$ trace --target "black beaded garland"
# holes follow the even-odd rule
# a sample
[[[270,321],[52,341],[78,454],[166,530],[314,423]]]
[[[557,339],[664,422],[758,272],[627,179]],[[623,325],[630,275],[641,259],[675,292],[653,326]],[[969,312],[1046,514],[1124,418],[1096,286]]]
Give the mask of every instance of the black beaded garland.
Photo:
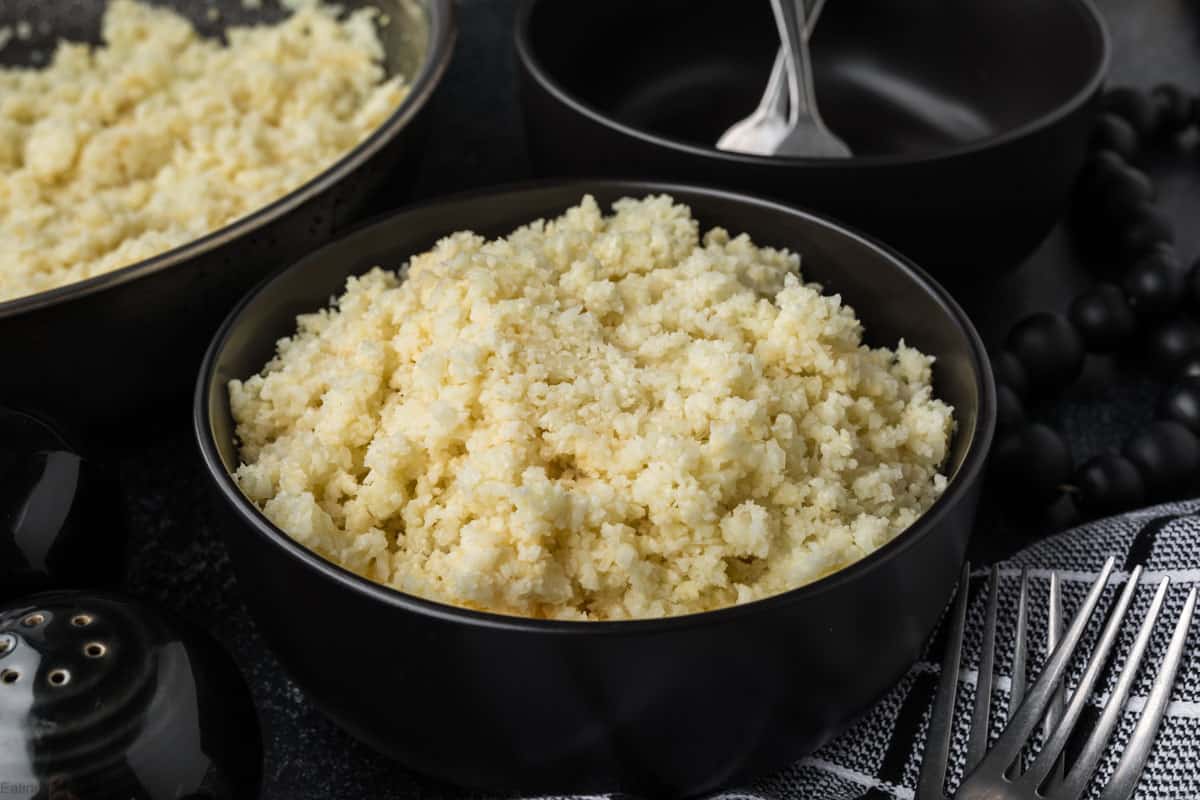
[[[1200,375],[1185,376],[1167,389],[1160,401],[1155,413],[1158,418],[1176,422],[1186,427],[1194,434],[1200,436]]]
[[[1018,359],[1028,375],[1031,388],[1057,390],[1070,384],[1078,377],[1083,365],[1085,350],[1083,339],[1073,326],[1061,315],[1045,312],[1040,312],[1028,316],[1016,324],[1006,340],[1006,346]]]
[[[1145,499],[1145,487],[1140,473],[1134,463],[1120,454],[1108,453],[1094,457],[1083,464],[1076,474],[1075,483],[1079,491],[1077,497],[1078,504],[1086,510],[1095,513],[1110,513],[1141,505]]]
[[[1193,98],[1173,84],[1162,84],[1149,93],[1123,87],[1107,92],[1090,141],[1091,153],[1079,182],[1078,219],[1108,237],[1119,258],[1098,250],[1097,268],[1121,267],[1122,277],[1097,284],[1073,299],[1067,317],[1041,312],[1022,319],[1009,331],[1004,348],[992,358],[997,387],[999,441],[992,458],[993,478],[1024,503],[1049,504],[1066,493],[1074,495],[1076,507],[1090,514],[1112,513],[1200,488],[1200,259],[1185,271],[1176,255],[1174,226],[1155,204],[1155,187],[1147,174],[1129,163],[1147,146],[1166,141],[1200,123],[1200,98]],[[1121,451],[1097,455],[1073,470],[1069,446],[1062,435],[1028,417],[1027,404],[1038,406],[1031,396],[1064,388],[1079,376],[1087,352],[1104,353],[1138,346],[1144,349],[1142,360],[1169,383],[1156,408],[1156,421],[1127,441]]]
[[[1100,283],[1076,297],[1070,308],[1069,319],[1083,338],[1088,350],[1099,353],[1110,352],[1128,340],[1136,330],[1136,319],[1124,293],[1117,286],[1107,283]]]

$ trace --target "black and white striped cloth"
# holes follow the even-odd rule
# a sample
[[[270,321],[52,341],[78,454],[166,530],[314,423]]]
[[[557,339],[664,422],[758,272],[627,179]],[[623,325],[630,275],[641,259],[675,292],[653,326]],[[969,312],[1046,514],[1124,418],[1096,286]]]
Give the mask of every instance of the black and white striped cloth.
[[[1140,564],[1145,569],[1118,646],[1118,668],[1161,578],[1169,575],[1173,584],[1142,669],[1108,753],[1088,796],[1097,797],[1103,776],[1115,765],[1121,744],[1134,725],[1188,590],[1200,581],[1200,500],[1162,506],[1092,523],[1042,541],[1000,565],[1000,613],[997,640],[997,674],[993,708],[1002,711],[1007,707],[1016,606],[1022,569],[1027,567],[1031,580],[1030,632],[1041,643],[1047,623],[1048,587],[1050,571],[1058,571],[1062,582],[1064,613],[1070,619],[1108,556],[1117,556],[1118,566],[1101,609],[1124,585],[1131,570]],[[846,733],[816,753],[758,784],[722,793],[719,800],[876,800],[913,798],[927,724],[938,679],[944,640],[937,636],[926,655],[883,701]],[[1135,797],[1145,800],[1192,800],[1200,795],[1200,625],[1196,622],[1157,741]],[[974,689],[988,571],[980,570],[972,575],[972,600],[960,679],[950,789],[958,785]],[[1093,724],[1119,672],[1112,669],[1099,686],[1077,733]],[[1030,670],[1039,669],[1043,650],[1032,648]],[[1103,615],[1098,613],[1089,635],[1096,640]],[[1072,683],[1078,680],[1083,660],[1077,658]],[[1005,715],[993,713],[996,734]]]
[[[1138,717],[1189,589],[1200,583],[1200,499],[1153,508],[1092,523],[1047,539],[1000,564],[999,616],[993,706],[993,734],[998,734],[1007,709],[1016,608],[1022,569],[1029,571],[1031,597],[1029,623],[1033,644],[1045,641],[1050,573],[1057,570],[1062,584],[1064,617],[1069,621],[1109,556],[1117,556],[1118,564],[1100,608],[1104,608],[1124,586],[1132,570],[1140,564],[1144,571],[1115,652],[1121,655],[1102,679],[1076,732],[1081,737],[1097,719],[1160,579],[1170,576],[1172,586],[1121,722],[1087,796],[1097,797]],[[925,655],[884,699],[838,739],[783,771],[756,784],[724,792],[709,800],[912,800],[945,642],[938,634]],[[1200,795],[1200,625],[1195,622],[1163,724],[1135,797],[1141,800],[1196,800]],[[956,723],[948,788],[952,791],[959,782],[975,688],[988,570],[972,573],[972,594],[956,708]],[[1030,678],[1034,678],[1045,654],[1043,647],[1030,647]],[[1104,615],[1097,613],[1088,634],[1090,643],[1097,639]],[[1085,660],[1076,659],[1071,684],[1077,684]]]

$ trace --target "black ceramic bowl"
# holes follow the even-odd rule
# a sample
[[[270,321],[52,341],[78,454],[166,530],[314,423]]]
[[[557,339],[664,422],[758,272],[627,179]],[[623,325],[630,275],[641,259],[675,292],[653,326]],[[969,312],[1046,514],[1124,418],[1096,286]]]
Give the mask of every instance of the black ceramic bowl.
[[[722,152],[713,146],[723,130],[755,108],[766,81],[779,39],[766,0],[612,0],[584,3],[555,0],[524,0],[517,16],[515,35],[527,131],[535,163],[547,174],[662,177],[725,186],[797,203],[850,223],[901,250],[951,286],[977,281],[1017,264],[1046,236],[1061,212],[1084,155],[1093,111],[1107,67],[1109,48],[1103,22],[1087,0],[970,0],[948,3],[925,0],[871,0],[827,3],[811,43],[821,115],[857,155],[847,160],[760,157]]]
[[[206,467],[231,518],[225,529],[239,584],[260,631],[308,698],[354,735],[419,771],[461,784],[527,792],[619,789],[656,797],[693,794],[785,764],[827,740],[889,688],[914,661],[952,591],[962,565],[994,421],[994,389],[984,350],[969,321],[944,291],[904,258],[832,222],[766,201],[694,187],[634,182],[570,182],[460,196],[388,216],[319,251],[261,285],[228,317],[205,358],[194,399],[196,432]],[[868,558],[816,583],[773,598],[714,612],[659,620],[587,623],[534,620],[474,612],[418,599],[361,579],[304,548],[270,523],[240,491],[230,475],[239,462],[226,386],[229,379],[252,376],[272,356],[277,339],[294,331],[295,315],[325,306],[347,277],[380,264],[396,267],[446,234],[465,228],[493,237],[540,217],[557,215],[590,191],[600,203],[664,190],[689,205],[702,225],[749,233],[758,243],[795,248],[804,254],[805,276],[842,295],[858,312],[872,344],[894,344],[900,338],[936,356],[935,391],[956,408],[957,428],[947,469],[952,481],[944,495],[912,528]]]
[[[270,272],[314,250],[378,203],[381,191],[401,192],[417,163],[425,133],[423,113],[451,58],[455,31],[452,0],[350,0],[343,7],[376,6],[391,16],[392,23],[380,28],[389,73],[406,75],[412,89],[404,102],[372,135],[323,172],[284,197],[208,235],[150,259],[81,282],[0,303],[0,403],[47,413],[78,429],[127,426],[135,415],[140,426],[146,413],[166,411],[186,419],[186,395],[207,341],[235,301]],[[0,53],[0,65],[43,64],[59,38],[96,42],[106,0],[0,0],[0,27],[28,21],[33,35],[27,40],[13,39]],[[282,19],[284,13],[276,0],[265,0],[260,9],[250,10],[239,0],[149,0],[185,13],[203,34],[218,35],[229,25]],[[216,19],[209,17],[210,8],[221,11]]]

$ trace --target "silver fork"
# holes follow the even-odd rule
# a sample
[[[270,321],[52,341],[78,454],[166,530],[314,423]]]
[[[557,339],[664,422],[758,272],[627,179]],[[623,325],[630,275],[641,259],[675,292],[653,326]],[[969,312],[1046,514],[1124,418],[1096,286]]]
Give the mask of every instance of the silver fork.
[[[807,42],[826,0],[771,0],[782,43],[776,57],[765,91],[755,111],[729,128],[717,142],[718,149],[761,155],[780,155],[826,157],[848,157],[851,153],[845,144],[824,125],[818,111]]]
[[[949,618],[950,629],[941,669],[941,676],[930,721],[916,799],[944,798],[944,785],[953,727],[954,709],[967,609],[970,564],[963,567],[955,606]],[[992,568],[976,693],[964,773],[973,769],[982,758],[990,725],[990,699],[994,674],[996,621],[998,605],[998,569]],[[1009,720],[1024,698],[1026,685],[1028,598],[1028,574],[1023,570],[1018,603],[1008,716]],[[1050,581],[1046,654],[1052,653],[1061,637],[1061,598],[1057,574],[1052,574]],[[1047,737],[1060,716],[1064,700],[1061,686],[1047,713],[1046,733]]]
[[[1166,596],[1169,579],[1161,580],[1147,615],[1142,621],[1118,682],[1074,765],[1064,773],[1061,764],[1062,752],[1089,698],[1122,625],[1142,573],[1141,567],[1132,571],[1060,720],[1053,712],[1065,675],[1115,565],[1109,558],[1063,638],[1054,646],[1041,673],[1026,696],[1024,689],[1024,659],[1028,577],[1023,575],[1017,622],[1013,694],[1007,727],[986,755],[995,633],[997,572],[993,570],[981,657],[980,671],[965,768],[966,776],[955,796],[959,800],[1077,800],[1082,797],[1100,761],[1132,686]],[[1183,653],[1197,599],[1194,587],[1187,597],[1150,694],[1127,745],[1101,795],[1101,800],[1128,800],[1136,788],[1165,711]],[[967,569],[964,570],[959,596],[951,620],[951,630],[919,779],[917,799],[943,798],[966,606]],[[1044,716],[1048,719],[1046,740],[1024,772],[1020,764],[1026,746]],[[1052,597],[1052,624],[1056,614]]]

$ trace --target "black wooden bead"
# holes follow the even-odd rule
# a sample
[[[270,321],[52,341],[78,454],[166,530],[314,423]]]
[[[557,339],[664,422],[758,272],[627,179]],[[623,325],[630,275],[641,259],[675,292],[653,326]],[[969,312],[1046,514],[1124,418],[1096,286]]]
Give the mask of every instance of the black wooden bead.
[[[1122,117],[1130,123],[1140,137],[1147,137],[1153,134],[1157,126],[1157,106],[1146,93],[1129,87],[1118,87],[1107,91],[1103,99],[1103,108]]]
[[[1148,355],[1151,367],[1157,375],[1169,377],[1184,363],[1193,356],[1200,355],[1200,324],[1187,317],[1179,317],[1165,321],[1157,326],[1148,337]]]
[[[1119,171],[1129,167],[1129,162],[1120,154],[1111,150],[1100,150],[1089,154],[1081,173],[1081,179],[1089,183],[1089,187],[1099,187],[1109,178]]]
[[[1125,222],[1144,204],[1153,201],[1156,188],[1145,174],[1132,169],[1123,157],[1114,151],[1106,149],[1093,153],[1086,162],[1078,186],[1078,210],[1084,215],[1080,218],[1086,222],[1095,222],[1104,225],[1103,231],[1113,230],[1110,226]],[[1124,124],[1122,118],[1114,118]]]
[[[1125,276],[1122,285],[1131,306],[1139,316],[1164,314],[1174,310],[1180,301],[1183,287],[1183,278],[1178,260],[1170,249],[1158,248],[1138,260]]]
[[[1128,195],[1131,200],[1136,200],[1148,204],[1153,202],[1157,197],[1157,191],[1155,185],[1147,173],[1133,166],[1127,164],[1117,167],[1110,161],[1106,161],[1098,174],[1098,180],[1101,186],[1111,193],[1120,193]]]
[[[1013,353],[1003,349],[992,357],[991,364],[994,376],[997,384],[1007,386],[1021,399],[1028,397],[1029,381],[1025,368]]]
[[[1187,276],[1185,292],[1189,301],[1194,308],[1200,309],[1200,258],[1192,266]]]
[[[1090,289],[1080,294],[1070,306],[1069,319],[1082,337],[1089,351],[1101,353],[1118,349],[1136,330],[1136,318],[1123,291],[1115,285],[1108,283],[1098,283]]]
[[[1004,384],[997,384],[997,429],[1002,436],[1020,429],[1026,424],[1026,416],[1024,407],[1020,398],[1012,388]]]
[[[1091,153],[1087,159],[1081,172],[1080,186],[1084,191],[1085,200],[1103,193],[1108,184],[1120,176],[1123,171],[1129,168],[1129,163],[1117,152],[1105,149]]]
[[[1102,182],[1116,173],[1130,167],[1130,161],[1115,151],[1102,151],[1090,153],[1084,168],[1084,175],[1098,182]]]
[[[1131,125],[1122,117],[1115,114],[1107,113],[1100,115],[1093,130],[1090,143],[1091,148],[1095,151],[1109,150],[1119,155],[1125,160],[1129,160],[1136,156],[1139,148],[1139,142],[1138,135]]]
[[[992,458],[992,467],[997,481],[1017,499],[1041,506],[1054,500],[1071,476],[1072,460],[1069,445],[1060,434],[1043,424],[1035,423],[1005,437],[997,447]]]
[[[1187,428],[1195,434],[1200,436],[1200,375],[1195,376],[1187,376],[1168,387],[1159,402],[1156,412],[1158,418],[1176,422]]]
[[[1132,167],[1125,167],[1117,171],[1106,170],[1096,189],[1099,212],[1102,220],[1116,227],[1117,232],[1124,235],[1130,228],[1145,228],[1137,234],[1144,237],[1161,234],[1161,226],[1166,220],[1154,210],[1153,202],[1157,194],[1153,184],[1145,173]],[[1174,235],[1172,230],[1167,235]]]
[[[1151,97],[1156,107],[1157,124],[1159,133],[1170,136],[1180,134],[1191,125],[1191,97],[1176,84],[1160,84],[1153,89]]]
[[[1200,356],[1193,356],[1180,365],[1176,377],[1179,378],[1200,377]]]
[[[1178,422],[1166,420],[1159,420],[1154,422],[1144,431],[1136,435],[1127,442],[1123,452],[1139,469],[1147,488],[1148,499],[1156,500],[1169,498],[1186,487],[1192,481],[1200,467],[1200,442],[1192,432]]]
[[[1145,487],[1140,472],[1130,460],[1119,454],[1110,453],[1097,456],[1087,461],[1077,470],[1074,481],[1079,490],[1076,500],[1081,507],[1094,514],[1114,513],[1139,507],[1145,503]]]
[[[1108,149],[1090,152],[1081,170],[1077,189],[1079,202],[1095,206],[1095,201],[1101,198],[1105,184],[1113,174],[1127,166],[1126,160],[1119,154],[1114,151]]]
[[[1030,388],[1035,391],[1042,389],[1052,391],[1063,388],[1071,384],[1081,372],[1086,354],[1083,339],[1067,319],[1057,314],[1046,312],[1037,312],[1026,317],[1016,324],[1010,332],[1006,341],[1006,348],[1016,355],[1028,375]]]
[[[1173,244],[1175,240],[1174,227],[1168,217],[1151,204],[1146,203],[1139,206],[1125,221],[1119,235],[1119,247],[1124,258],[1128,261],[1134,261],[1161,244]]]

